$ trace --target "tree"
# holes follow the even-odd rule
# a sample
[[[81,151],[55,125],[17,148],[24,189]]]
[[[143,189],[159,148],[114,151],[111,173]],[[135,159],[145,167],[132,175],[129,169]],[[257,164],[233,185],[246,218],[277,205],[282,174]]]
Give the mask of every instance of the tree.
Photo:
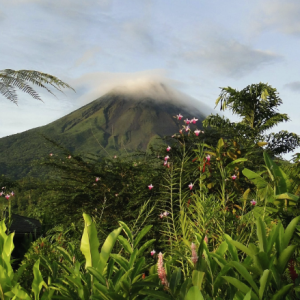
[[[56,77],[48,74],[37,71],[29,70],[21,70],[17,71],[9,69],[5,69],[0,71],[0,93],[6,97],[9,100],[17,104],[17,99],[16,88],[17,88],[33,97],[35,99],[42,101],[38,93],[32,88],[30,84],[36,85],[45,89],[50,93],[55,96],[52,92],[46,85],[49,85],[62,93],[62,88],[69,88],[75,91],[73,88]]]
[[[226,135],[233,138],[237,137],[241,143],[260,143],[265,142],[267,144],[267,149],[271,151],[275,154],[280,154],[290,152],[300,145],[300,137],[294,133],[290,133],[286,131],[281,131],[277,133],[265,134],[266,131],[283,122],[289,121],[288,115],[279,113],[277,108],[283,103],[279,97],[276,89],[267,84],[260,83],[250,85],[240,91],[238,91],[230,87],[222,88],[221,94],[216,101],[216,106],[220,105],[220,110],[230,109],[232,113],[242,118],[241,122],[231,122],[230,120],[218,115],[211,115],[203,122],[204,126],[211,126]]]

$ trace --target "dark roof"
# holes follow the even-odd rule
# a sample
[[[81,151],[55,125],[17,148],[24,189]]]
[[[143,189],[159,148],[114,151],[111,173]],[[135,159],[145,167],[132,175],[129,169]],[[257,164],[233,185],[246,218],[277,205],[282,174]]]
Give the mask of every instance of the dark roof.
[[[41,222],[35,219],[22,216],[16,214],[12,214],[12,223],[10,228],[10,232],[14,232],[15,230],[15,234],[19,234],[32,233],[36,232],[38,233],[41,229]],[[8,217],[8,216],[9,215],[5,216]]]

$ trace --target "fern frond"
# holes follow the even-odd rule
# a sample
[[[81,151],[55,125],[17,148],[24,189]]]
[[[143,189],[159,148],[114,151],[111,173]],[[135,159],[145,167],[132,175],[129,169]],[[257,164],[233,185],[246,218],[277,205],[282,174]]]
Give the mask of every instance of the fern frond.
[[[0,93],[4,96],[9,100],[17,104],[17,97],[16,92],[12,86],[5,84],[4,83],[0,81]]]

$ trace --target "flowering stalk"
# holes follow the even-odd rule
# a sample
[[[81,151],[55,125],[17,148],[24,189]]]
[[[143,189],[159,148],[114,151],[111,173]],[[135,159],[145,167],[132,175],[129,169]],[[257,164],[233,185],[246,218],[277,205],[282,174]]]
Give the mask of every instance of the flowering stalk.
[[[195,266],[198,260],[198,257],[196,251],[196,246],[193,242],[191,245],[192,255],[191,259],[194,264]]]
[[[169,284],[166,277],[166,272],[163,266],[163,256],[161,252],[158,255],[158,260],[157,267],[158,275],[161,281],[162,285],[167,286],[165,287],[169,287]]]

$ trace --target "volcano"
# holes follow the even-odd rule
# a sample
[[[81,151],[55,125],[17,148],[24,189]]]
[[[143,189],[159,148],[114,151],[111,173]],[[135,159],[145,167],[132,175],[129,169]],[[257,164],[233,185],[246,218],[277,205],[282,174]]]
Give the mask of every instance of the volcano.
[[[184,124],[183,120],[179,121],[173,117],[181,113],[185,119],[195,117],[199,120],[193,128],[202,129],[202,122],[209,113],[209,108],[192,98],[161,83],[152,83],[138,91],[125,87],[117,87],[99,98],[63,117],[47,125],[6,137],[0,139],[0,172],[16,179],[22,178],[30,172],[32,161],[47,156],[51,152],[55,152],[55,148],[44,139],[43,135],[55,141],[64,147],[75,153],[90,153],[104,156],[109,155],[119,155],[125,152],[141,150],[145,151],[153,144],[159,142],[159,138],[172,135],[180,130]]]

